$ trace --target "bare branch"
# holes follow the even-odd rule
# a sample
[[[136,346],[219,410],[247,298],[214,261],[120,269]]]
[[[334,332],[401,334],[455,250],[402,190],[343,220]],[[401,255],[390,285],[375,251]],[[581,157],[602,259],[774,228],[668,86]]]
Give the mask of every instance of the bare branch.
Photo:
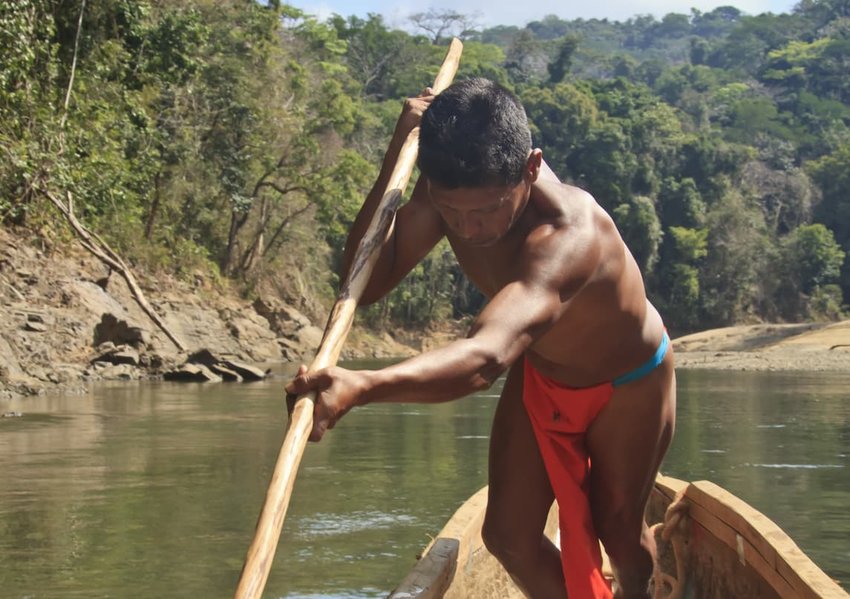
[[[82,0],[75,38],[74,49],[70,75],[65,97],[64,102],[64,111],[59,126],[64,127],[67,117],[71,93],[74,81],[78,55],[79,43],[86,0]]]
[[[90,231],[78,221],[73,212],[73,197],[70,191],[66,192],[67,203],[64,203],[48,190],[43,190],[46,196],[65,217],[76,233],[80,240],[83,247],[108,266],[120,274],[127,284],[134,298],[140,307],[174,344],[181,352],[187,349],[183,344],[169,328],[149,303],[130,269],[117,253],[101,238],[97,234]]]
[[[272,248],[284,230],[295,218],[308,210],[313,204],[308,202],[308,203],[291,213],[280,223],[266,246],[266,252]]]

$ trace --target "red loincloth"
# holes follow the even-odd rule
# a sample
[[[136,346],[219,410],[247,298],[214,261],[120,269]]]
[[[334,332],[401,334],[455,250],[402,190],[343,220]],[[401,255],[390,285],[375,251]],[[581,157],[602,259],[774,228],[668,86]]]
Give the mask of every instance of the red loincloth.
[[[605,406],[613,393],[613,384],[609,382],[591,387],[577,389],[569,388],[539,373],[526,359],[524,366],[524,382],[523,397],[559,508],[560,545],[562,565],[569,599],[609,599],[613,597],[611,589],[601,570],[602,560],[598,537],[594,529],[589,500],[589,478],[590,462],[585,442],[585,434],[590,424]]]

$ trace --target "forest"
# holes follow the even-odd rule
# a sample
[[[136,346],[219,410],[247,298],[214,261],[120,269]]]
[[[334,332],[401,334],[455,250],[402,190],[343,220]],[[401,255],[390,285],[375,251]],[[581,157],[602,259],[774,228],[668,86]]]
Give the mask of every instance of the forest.
[[[1,0],[0,7],[0,215],[3,225],[49,249],[76,242],[57,204],[65,206],[136,269],[190,279],[201,274],[250,297],[259,284],[269,285],[323,319],[339,284],[335,274],[348,228],[374,179],[404,98],[432,82],[452,35],[465,41],[458,78],[484,75],[515,91],[526,107],[535,144],[562,180],[590,191],[614,219],[643,271],[650,297],[675,333],[746,322],[791,322],[845,318],[850,289],[850,117],[850,0],[802,0],[790,13],[749,15],[731,6],[658,18],[640,14],[626,21],[563,19],[554,15],[524,25],[481,28],[474,16],[437,8],[410,15],[403,29],[390,27],[380,15],[317,18],[284,3],[247,0]],[[363,312],[372,327],[421,327],[477,313],[484,300],[459,271],[448,245],[440,244],[392,294]]]

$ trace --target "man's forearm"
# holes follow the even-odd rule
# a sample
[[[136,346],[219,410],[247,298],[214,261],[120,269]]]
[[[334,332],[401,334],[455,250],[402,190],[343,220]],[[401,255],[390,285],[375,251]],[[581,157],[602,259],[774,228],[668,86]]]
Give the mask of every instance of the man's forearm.
[[[428,352],[380,370],[365,373],[367,382],[358,402],[362,405],[375,402],[414,403],[438,403],[460,398],[476,391],[489,388],[510,364],[492,351],[485,349],[485,344],[473,339],[462,339],[442,348]]]

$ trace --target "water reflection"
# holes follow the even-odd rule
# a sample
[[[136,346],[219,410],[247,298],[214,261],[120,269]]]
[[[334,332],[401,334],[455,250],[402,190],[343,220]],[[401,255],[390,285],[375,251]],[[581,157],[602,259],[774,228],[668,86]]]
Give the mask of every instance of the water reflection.
[[[0,419],[0,588],[2,597],[224,597],[232,594],[283,436],[284,410],[279,381],[247,385],[128,384],[98,388],[91,396],[36,398],[0,405],[0,411],[23,411],[23,418]],[[459,503],[486,482],[487,444],[497,388],[482,396],[432,407],[376,405],[351,413],[321,444],[309,446],[304,458],[274,568],[267,586],[267,597],[381,597],[393,586]],[[846,391],[850,378],[844,375],[681,372],[678,433],[663,468],[666,474],[689,479],[710,479],[736,493],[779,523],[827,572],[850,588],[850,464],[850,405]]]

